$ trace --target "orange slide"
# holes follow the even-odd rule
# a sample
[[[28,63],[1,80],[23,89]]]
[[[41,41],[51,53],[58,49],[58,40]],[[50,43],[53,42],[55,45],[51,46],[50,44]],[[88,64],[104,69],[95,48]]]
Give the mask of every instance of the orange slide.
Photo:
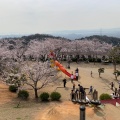
[[[55,65],[58,67],[59,67],[60,70],[68,76],[71,77],[71,74],[61,65],[63,64],[61,64],[57,61],[55,61]]]

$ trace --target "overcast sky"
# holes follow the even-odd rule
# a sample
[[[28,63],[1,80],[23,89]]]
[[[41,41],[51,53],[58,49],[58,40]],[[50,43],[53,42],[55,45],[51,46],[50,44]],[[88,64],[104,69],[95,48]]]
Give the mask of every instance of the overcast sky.
[[[0,0],[0,34],[13,34],[40,33],[52,31],[67,30],[73,30],[90,29],[94,29],[115,28],[119,28],[120,26],[120,0]]]

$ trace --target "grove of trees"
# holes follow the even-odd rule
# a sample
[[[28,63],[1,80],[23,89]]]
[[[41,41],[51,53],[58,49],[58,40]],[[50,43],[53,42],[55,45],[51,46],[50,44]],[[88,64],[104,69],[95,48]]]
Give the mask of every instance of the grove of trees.
[[[38,94],[37,91],[42,88],[46,86],[50,83],[57,79],[57,73],[54,69],[49,66],[49,55],[51,51],[55,53],[54,59],[56,59],[60,61],[67,60],[65,61],[71,60],[76,62],[81,60],[82,61],[91,60],[96,63],[99,57],[99,60],[103,59],[104,60],[105,58],[110,59],[113,63],[115,67],[118,61],[119,61],[118,56],[120,56],[119,47],[116,48],[110,44],[104,42],[100,42],[100,41],[96,39],[90,40],[84,39],[86,40],[75,40],[71,41],[63,38],[57,37],[59,38],[55,38],[52,36],[48,36],[43,39],[37,37],[34,39],[33,35],[31,39],[31,37],[25,37],[13,39],[12,38],[6,39],[1,39],[0,42],[0,75],[3,81],[8,83],[11,84],[15,84],[19,87],[22,85],[26,84],[32,87],[34,91],[35,95],[35,98],[38,98]]]

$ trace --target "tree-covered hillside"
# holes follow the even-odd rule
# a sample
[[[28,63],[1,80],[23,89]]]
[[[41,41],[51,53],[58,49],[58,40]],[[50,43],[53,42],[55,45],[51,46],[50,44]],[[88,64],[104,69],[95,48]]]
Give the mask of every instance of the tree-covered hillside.
[[[76,39],[79,40],[87,40],[85,39],[90,40],[95,40],[93,39],[99,40],[99,41],[108,43],[114,45],[112,46],[120,44],[120,38],[112,37],[105,36],[93,35],[94,36],[84,37],[86,38]],[[71,41],[71,40],[61,37],[58,37],[46,34],[33,34],[35,35],[24,36],[20,38],[24,39],[27,43],[28,42],[31,40],[36,40],[34,39],[41,40],[46,40],[47,38],[54,39],[68,40]]]
[[[55,39],[59,39],[68,40],[68,39],[61,37],[56,37],[51,35],[45,34],[32,34],[34,35],[24,36],[21,38],[24,39],[27,41],[34,40],[34,39],[41,40],[45,40],[47,38]]]
[[[32,34],[34,35],[24,36],[23,36],[19,38],[5,38],[1,39],[1,40],[5,39],[3,40],[8,40],[10,42],[14,44],[13,41],[14,40],[18,40],[18,39],[23,41],[23,44],[26,45],[32,40],[43,41],[48,39],[61,40],[65,41],[63,40],[68,41],[74,41],[74,40],[70,40],[66,38],[62,37],[59,37],[58,35],[58,37],[46,34]],[[87,40],[93,41],[91,40],[97,40],[101,42],[101,43],[105,42],[109,44],[112,44],[114,46],[120,44],[120,38],[112,37],[104,36],[94,35],[92,36],[87,37],[78,39],[75,40]]]
[[[114,45],[112,46],[120,44],[120,38],[112,37],[104,36],[94,35],[92,36],[91,36],[79,39],[77,40],[82,40],[86,39],[89,40],[98,39],[100,41],[108,43]]]

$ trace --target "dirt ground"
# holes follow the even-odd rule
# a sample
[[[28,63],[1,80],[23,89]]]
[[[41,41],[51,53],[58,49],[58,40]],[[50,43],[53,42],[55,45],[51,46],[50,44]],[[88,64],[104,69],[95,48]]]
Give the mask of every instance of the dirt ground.
[[[6,102],[10,102],[11,100],[15,98],[16,95],[12,93],[9,92],[8,87],[9,86],[7,86],[1,82],[0,83],[0,105],[6,103]]]
[[[59,74],[61,77],[54,83],[39,91],[39,94],[44,91],[48,92],[57,91],[61,93],[62,97],[60,102],[46,102],[48,103],[36,102],[34,99],[34,92],[31,90],[29,90],[30,96],[29,100],[25,101],[21,101],[20,108],[16,108],[17,105],[19,101],[16,94],[9,92],[8,87],[9,86],[7,86],[1,82],[0,83],[0,120],[79,120],[79,109],[80,105],[79,104],[75,104],[70,101],[70,92],[72,88],[72,84],[70,80],[70,79],[61,72]],[[78,81],[74,81],[76,85],[77,88],[79,83],[80,84],[84,86],[83,87],[89,88],[91,84],[96,90],[97,90],[99,95],[102,93],[107,93],[111,94],[112,92],[109,83],[112,81],[114,81],[116,87],[118,88],[118,82],[114,80],[113,69],[113,68],[112,64],[108,65],[103,65],[99,64],[93,65],[93,63],[85,64],[86,63],[75,64],[77,63],[72,63],[71,65],[71,69],[67,71],[71,72],[74,71],[78,66],[79,70],[80,77]],[[96,109],[96,108],[90,106],[86,106],[86,120],[120,120],[119,115],[120,111],[120,107],[118,107],[108,104],[106,104],[106,105]],[[101,68],[104,67],[106,72],[101,74],[101,78],[99,78],[98,72],[98,68]],[[66,88],[63,88],[63,85],[62,80],[65,76],[67,80]],[[91,71],[93,72],[93,77],[89,76]],[[120,67],[119,65],[117,69],[119,69],[120,71]],[[66,66],[64,62],[63,64],[65,66]],[[120,77],[117,78],[120,80]]]

